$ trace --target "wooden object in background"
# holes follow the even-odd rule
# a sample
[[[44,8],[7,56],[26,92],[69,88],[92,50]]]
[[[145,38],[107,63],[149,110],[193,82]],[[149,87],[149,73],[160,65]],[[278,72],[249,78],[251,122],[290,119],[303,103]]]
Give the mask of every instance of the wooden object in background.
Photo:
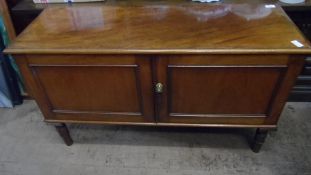
[[[301,102],[302,101],[310,102],[311,100],[311,58],[310,56],[305,59],[305,64],[303,70],[298,77],[295,85],[292,90],[288,100],[291,101]],[[303,10],[297,10],[293,9],[289,11],[286,12],[289,16],[306,37],[310,42],[311,38],[311,8]]]
[[[33,0],[34,3],[44,3],[42,4],[51,3],[68,3],[68,1],[69,1],[70,2],[70,0],[68,0],[67,1],[61,0]],[[104,0],[71,0],[71,2],[74,3],[90,2],[91,2],[106,1]]]
[[[0,0],[0,11],[2,16],[4,20],[5,25],[9,36],[9,38],[11,41],[15,39],[16,36],[14,27],[12,23],[10,14],[8,8],[6,1],[7,0]]]
[[[239,127],[260,128],[266,130],[275,128],[286,99],[304,62],[304,55],[311,53],[310,45],[280,8],[268,8],[263,4],[225,4],[200,5],[114,6],[92,6],[47,8],[15,41],[5,52],[14,54],[26,81],[27,86],[41,109],[47,122],[60,123],[84,123],[171,126],[217,127]],[[292,44],[293,39],[304,45],[300,48]],[[259,147],[255,146],[257,152]]]

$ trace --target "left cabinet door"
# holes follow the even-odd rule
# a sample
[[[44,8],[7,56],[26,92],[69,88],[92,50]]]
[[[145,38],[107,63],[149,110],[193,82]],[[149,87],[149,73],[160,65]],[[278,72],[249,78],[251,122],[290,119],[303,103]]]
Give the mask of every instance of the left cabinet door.
[[[151,61],[147,56],[140,57],[129,55],[26,55],[17,57],[17,61],[21,69],[29,89],[43,112],[47,121],[55,121],[80,122],[80,121],[109,123],[144,122],[154,122],[154,116],[152,86]]]

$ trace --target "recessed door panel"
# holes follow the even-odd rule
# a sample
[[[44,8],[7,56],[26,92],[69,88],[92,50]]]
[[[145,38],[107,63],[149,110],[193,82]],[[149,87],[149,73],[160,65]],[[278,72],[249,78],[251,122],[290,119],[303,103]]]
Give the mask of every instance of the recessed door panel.
[[[285,75],[288,68],[287,65],[288,58],[285,56],[247,56],[232,55],[196,56],[190,55],[188,56],[162,56],[157,61],[157,81],[163,84],[164,89],[162,93],[157,95],[159,111],[158,116],[160,122],[178,123],[229,124],[264,124],[270,118],[271,106],[274,102],[276,96],[280,89]]]
[[[277,86],[281,72],[280,68],[260,67],[215,67],[211,66],[197,67],[183,67],[173,66],[168,68],[168,85],[169,91],[168,98],[170,107],[169,112],[174,115],[181,115],[190,114],[194,115],[215,114],[222,114],[257,115],[265,115],[268,110],[268,106],[274,90]]]
[[[70,120],[72,118],[82,120],[93,120],[135,122],[142,122],[153,121],[153,103],[152,94],[151,65],[149,59],[131,57],[127,57],[122,60],[122,55],[117,63],[114,56],[112,57],[107,57],[85,59],[81,58],[56,57],[55,59],[45,58],[50,61],[48,64],[44,63],[44,59],[33,58],[33,62],[30,66],[39,86],[43,89],[46,97],[50,105],[50,110],[55,114],[55,118]],[[73,59],[70,61],[67,59]]]
[[[141,97],[140,91],[137,91],[140,82],[138,82],[136,71],[138,71],[136,66],[123,67],[113,66],[39,66],[34,69],[50,101],[54,111],[70,110],[96,112],[120,112],[139,113],[142,111],[140,103]]]

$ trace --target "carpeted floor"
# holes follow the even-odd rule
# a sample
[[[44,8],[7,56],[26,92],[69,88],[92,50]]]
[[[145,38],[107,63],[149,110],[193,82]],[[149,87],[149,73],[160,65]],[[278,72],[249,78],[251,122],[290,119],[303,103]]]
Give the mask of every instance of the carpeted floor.
[[[270,133],[261,152],[255,155],[249,148],[248,141],[253,135],[254,131],[250,129],[227,129],[193,128],[143,127],[88,125],[70,125],[70,131],[75,143],[70,147],[66,147],[52,125],[45,124],[41,115],[34,101],[25,101],[24,104],[13,109],[6,109],[0,108],[0,175],[205,175],[209,174],[216,175],[311,175],[311,103],[288,103],[283,112],[279,124],[278,131]]]

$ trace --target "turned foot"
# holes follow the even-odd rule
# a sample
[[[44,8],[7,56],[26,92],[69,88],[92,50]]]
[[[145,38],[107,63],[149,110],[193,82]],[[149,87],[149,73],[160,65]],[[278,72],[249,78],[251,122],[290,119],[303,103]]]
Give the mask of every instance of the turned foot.
[[[268,130],[266,129],[258,128],[256,131],[256,132],[253,143],[252,148],[253,152],[258,153],[260,150],[263,144],[264,143],[268,133]]]
[[[55,125],[55,127],[59,134],[60,135],[67,146],[71,146],[73,143],[73,141],[70,135],[69,131],[67,127],[64,123],[60,123],[60,124]]]

